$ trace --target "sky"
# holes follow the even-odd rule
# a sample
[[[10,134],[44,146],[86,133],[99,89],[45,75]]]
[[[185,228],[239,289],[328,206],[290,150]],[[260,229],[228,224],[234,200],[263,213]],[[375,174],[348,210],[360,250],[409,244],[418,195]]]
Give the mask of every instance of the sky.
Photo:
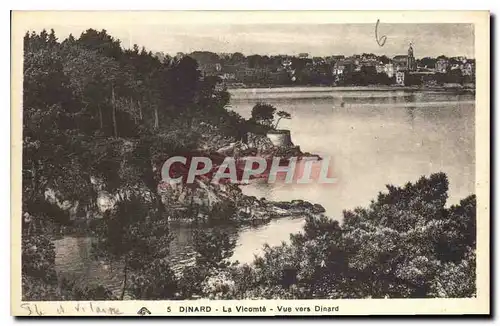
[[[420,58],[428,56],[435,57],[441,55],[474,57],[474,28],[472,24],[456,24],[450,23],[428,24],[397,24],[379,23],[377,30],[379,39],[383,36],[388,37],[381,47],[375,37],[376,23],[356,24],[239,24],[198,24],[194,23],[176,24],[136,24],[127,26],[101,23],[90,26],[76,25],[56,25],[39,27],[49,29],[53,27],[60,42],[71,33],[77,38],[87,28],[105,29],[114,37],[121,40],[123,47],[130,48],[135,43],[151,51],[174,55],[179,52],[188,53],[195,51],[209,51],[219,53],[241,52],[246,55],[256,54],[265,55],[308,53],[312,56],[345,55],[368,53],[391,56],[406,53],[410,42],[412,42],[415,57]]]

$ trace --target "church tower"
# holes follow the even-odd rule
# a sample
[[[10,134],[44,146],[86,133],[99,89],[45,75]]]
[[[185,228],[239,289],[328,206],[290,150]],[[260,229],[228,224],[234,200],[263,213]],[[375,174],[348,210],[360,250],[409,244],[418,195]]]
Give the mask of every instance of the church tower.
[[[409,46],[408,50],[407,63],[407,67],[408,71],[412,71],[416,70],[416,64],[413,51],[412,43],[410,43]]]

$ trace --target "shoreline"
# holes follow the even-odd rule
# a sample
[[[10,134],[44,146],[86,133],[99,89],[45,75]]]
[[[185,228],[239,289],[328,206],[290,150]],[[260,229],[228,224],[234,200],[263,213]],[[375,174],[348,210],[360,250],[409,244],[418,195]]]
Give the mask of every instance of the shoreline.
[[[294,89],[300,92],[303,88],[303,92],[340,91],[344,90],[359,91],[396,91],[400,90],[405,91],[463,91],[475,93],[475,87],[463,86],[409,86],[387,85],[351,86],[316,85],[274,85],[270,86],[264,85],[249,85],[243,86],[239,85],[235,87],[230,86],[226,87],[229,92],[233,91],[263,90],[271,90]]]

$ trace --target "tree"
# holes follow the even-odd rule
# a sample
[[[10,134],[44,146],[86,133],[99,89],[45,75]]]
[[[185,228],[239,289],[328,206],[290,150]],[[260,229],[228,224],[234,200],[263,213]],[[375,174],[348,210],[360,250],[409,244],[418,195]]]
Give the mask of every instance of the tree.
[[[167,259],[169,239],[167,220],[172,213],[164,204],[158,188],[161,178],[161,166],[168,157],[200,148],[201,133],[196,122],[202,122],[218,135],[243,138],[242,130],[246,123],[241,117],[226,110],[230,95],[217,77],[202,78],[195,60],[185,56],[179,59],[162,59],[138,45],[129,50],[122,50],[119,41],[105,32],[88,29],[77,40],[71,35],[59,44],[54,31],[29,32],[24,35],[23,126],[23,294],[27,298],[37,298],[36,290],[45,298],[88,299],[109,297],[105,287],[77,286],[73,281],[53,278],[54,249],[51,243],[53,235],[60,235],[61,226],[72,226],[79,232],[89,232],[96,237],[95,255],[123,264],[122,287],[119,298],[125,298],[127,294],[135,298],[154,299],[178,297],[179,290],[177,278],[171,270]],[[215,266],[225,266],[230,250],[224,236],[215,235],[213,239],[223,251],[202,254],[203,266],[212,266],[210,270],[213,276]],[[220,204],[210,212],[212,221],[233,219],[234,207]],[[97,194],[104,190],[117,200],[115,206],[105,213],[98,210]],[[67,205],[79,208],[76,214],[67,212]],[[44,268],[47,275],[41,275]]]
[[[420,60],[420,64],[430,69],[434,69],[437,61],[436,59],[428,57],[425,57]]]
[[[389,58],[385,55],[383,55],[379,57],[379,61],[384,64],[389,64],[391,62],[390,58]]]
[[[252,265],[240,267],[234,274],[236,298],[383,298],[474,297],[476,292],[475,259],[476,198],[473,194],[456,205],[446,208],[448,181],[445,174],[437,173],[401,187],[387,185],[388,192],[379,194],[377,200],[372,202],[368,208],[357,208],[352,211],[345,211],[343,225],[324,216],[307,218],[303,232],[291,236],[291,243],[275,247],[265,246],[263,255],[257,258]]]
[[[208,232],[205,230],[194,230],[194,248],[197,253],[196,260],[197,264],[206,266],[209,268],[214,268],[216,269],[228,267],[230,264],[228,259],[232,256],[236,241],[232,238],[230,234],[217,228],[214,228]]]
[[[148,264],[137,273],[131,274],[131,279],[130,292],[133,298],[144,300],[164,300],[178,297],[179,286],[177,278],[170,265],[167,258],[158,259],[148,262]]]
[[[45,43],[41,43],[41,36],[32,35],[25,39],[23,94],[23,197],[24,209],[29,209],[31,203],[40,202],[45,199],[45,191],[50,188],[63,195],[67,199],[74,199],[88,196],[90,189],[90,180],[86,168],[86,162],[75,157],[72,153],[77,152],[84,152],[84,131],[76,118],[81,112],[81,107],[75,99],[69,78],[64,71],[64,58],[58,46],[48,43],[49,37],[45,37]],[[37,211],[30,211],[36,220]]]
[[[120,41],[115,39],[107,33],[108,32],[104,29],[99,32],[93,29],[89,29],[81,34],[81,35],[77,42],[81,45],[92,50],[94,50],[101,54],[119,60],[122,54],[122,50],[120,45]]]
[[[281,119],[291,119],[291,115],[288,112],[284,111],[278,111],[277,114],[278,118],[274,126],[274,127],[276,130]]]
[[[245,61],[246,58],[245,57],[242,53],[238,52],[234,52],[236,53],[231,54],[230,63],[235,64],[241,63]]]
[[[96,221],[94,229],[97,236],[94,250],[97,256],[108,260],[119,261],[123,264],[122,273],[122,288],[119,298],[123,300],[128,289],[136,299],[148,299],[171,298],[175,296],[176,282],[166,260],[169,252],[169,244],[171,240],[168,230],[168,221],[157,217],[148,215],[150,205],[138,196],[132,195],[129,199],[119,202],[116,208],[105,215],[103,219]]]
[[[89,50],[75,44],[73,45],[66,44],[63,48],[65,57],[64,68],[65,75],[69,78],[74,95],[78,98],[83,106],[82,114],[84,112],[89,119],[86,127],[91,131],[101,130],[102,132],[106,131],[105,126],[110,125],[118,132],[118,127],[116,121],[116,105],[113,107],[112,95],[120,82],[126,79],[121,70],[117,62],[108,57],[99,54],[95,51]],[[112,119],[114,113],[115,119]]]
[[[252,119],[257,122],[265,125],[270,126],[273,120],[275,111],[276,111],[276,107],[272,105],[264,103],[258,103],[252,108],[251,117]]]
[[[251,55],[247,57],[247,59],[249,68],[259,68],[265,65],[265,58],[259,55]]]
[[[171,90],[172,98],[171,100],[176,107],[180,109],[179,113],[185,117],[185,120],[189,121],[189,126],[191,126],[194,117],[199,111],[195,103],[196,99],[196,95],[199,90],[201,77],[201,73],[198,69],[198,64],[195,60],[188,56],[185,56],[173,66],[171,73]]]
[[[206,297],[218,293],[218,296],[229,293],[229,289],[220,278],[225,279],[230,267],[234,264],[228,260],[233,254],[236,242],[230,233],[213,227],[211,230],[195,230],[193,235],[194,239],[194,249],[196,253],[195,265],[184,268],[180,282],[182,296],[185,298],[200,297],[198,296]]]
[[[162,214],[157,188],[159,169],[155,172],[153,163],[157,149],[168,155],[175,148],[163,138],[149,134],[141,140],[138,133],[134,133],[136,126],[132,120],[135,110],[128,104],[137,98],[138,90],[133,67],[122,61],[118,42],[104,33],[88,32],[77,41],[71,36],[60,45],[53,31],[49,34],[43,31],[40,35],[27,33],[24,39],[23,124],[23,239],[26,249],[23,258],[23,292],[29,297],[37,296],[31,289],[39,289],[42,296],[78,298],[97,296],[102,297],[107,293],[102,289],[71,289],[73,284],[40,276],[33,266],[44,266],[46,275],[53,275],[51,268],[54,249],[49,246],[53,232],[51,226],[69,224],[68,212],[61,209],[57,203],[68,201],[73,204],[76,200],[88,217],[96,201],[96,191],[91,181],[93,177],[104,181],[104,188],[121,195],[132,192],[138,188],[149,190],[151,203],[142,208],[157,214],[152,214],[155,219]],[[134,256],[133,252],[120,252],[115,244],[121,239],[111,232],[101,232],[103,242],[115,243],[114,247],[100,244],[107,257],[113,256],[126,261],[123,273],[134,277],[135,270],[130,264]],[[147,228],[151,221],[138,214],[136,222],[141,225],[138,229]],[[125,216],[130,209],[123,207],[110,216]],[[156,221],[152,230],[158,230],[168,237],[166,230]],[[133,242],[133,236],[134,224],[123,235]],[[46,194],[48,190],[55,194],[55,203],[47,202]],[[145,275],[156,268],[148,264],[142,264]],[[152,265],[165,266],[154,257],[149,257]],[[149,145],[145,140],[161,140],[145,152]],[[132,224],[129,220],[124,219],[117,226]],[[151,235],[141,231],[141,237],[151,239]],[[151,292],[140,293],[136,295],[154,296]],[[155,71],[154,65],[147,68]],[[159,246],[165,244],[159,239]],[[110,223],[118,221],[105,220]]]

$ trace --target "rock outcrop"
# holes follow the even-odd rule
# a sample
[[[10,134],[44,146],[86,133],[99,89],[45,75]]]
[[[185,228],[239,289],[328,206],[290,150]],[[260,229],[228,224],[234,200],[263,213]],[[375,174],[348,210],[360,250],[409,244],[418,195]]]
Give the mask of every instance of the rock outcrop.
[[[323,207],[300,200],[295,200],[288,202],[275,202],[244,195],[237,184],[226,183],[214,184],[209,180],[199,179],[192,184],[175,184],[159,183],[158,192],[170,218],[174,219],[179,218],[187,220],[207,220],[214,207],[222,204],[231,205],[236,209],[232,220],[243,223],[259,223],[268,221],[273,218],[292,216],[304,216],[324,213]],[[62,209],[70,214],[71,219],[82,219],[101,218],[105,212],[114,209],[119,202],[125,200],[133,195],[138,196],[149,202],[153,201],[153,195],[149,189],[139,186],[120,189],[113,193],[107,192],[104,182],[98,178],[90,177],[96,196],[91,202],[93,206],[83,205],[77,201],[70,202],[66,200],[61,200],[56,191],[48,189],[45,196],[48,201],[57,205]],[[246,143],[221,137],[216,141],[212,140],[210,149],[206,146],[201,151],[206,154],[214,153],[219,157],[231,156],[237,159],[252,156],[257,156],[269,159],[276,157],[282,158],[314,156],[319,158],[319,156],[301,152],[300,146],[294,146],[291,142],[286,146],[275,146],[271,140],[265,135],[247,133]],[[221,146],[216,149],[212,146]],[[209,125],[204,126],[210,130]],[[211,143],[207,139],[207,144]]]
[[[198,180],[195,186],[185,187],[187,186],[179,184],[173,185],[160,185],[160,191],[164,204],[171,209],[187,213],[188,207],[195,208],[196,213],[191,212],[191,216],[186,219],[192,220],[208,220],[212,209],[219,204],[231,205],[235,208],[234,221],[244,223],[259,223],[266,222],[274,218],[288,217],[293,216],[305,216],[321,214],[325,212],[324,208],[318,204],[312,204],[306,201],[301,200],[283,201],[276,202],[267,200],[264,198],[258,199],[253,196],[245,196],[237,184],[213,184]]]

